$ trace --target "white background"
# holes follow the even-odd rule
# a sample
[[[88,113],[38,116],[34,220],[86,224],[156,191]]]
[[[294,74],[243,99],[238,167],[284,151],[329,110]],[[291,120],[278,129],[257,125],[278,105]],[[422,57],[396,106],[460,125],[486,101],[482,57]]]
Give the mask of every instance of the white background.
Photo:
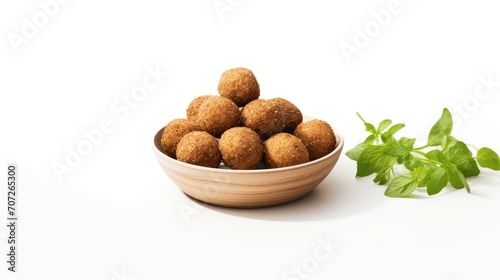
[[[213,1],[86,1],[72,0],[51,7],[52,15],[43,23],[44,8],[36,1],[3,1],[0,5],[0,120],[1,124],[0,155],[1,181],[6,182],[7,163],[18,164],[18,274],[7,272],[7,218],[0,227],[0,279],[306,279],[431,279],[440,280],[499,279],[500,239],[500,174],[486,170],[470,181],[472,192],[447,190],[432,198],[391,199],[384,196],[384,187],[376,185],[369,178],[355,179],[355,163],[343,155],[330,175],[312,194],[296,202],[279,207],[256,210],[227,209],[199,204],[184,196],[163,172],[152,155],[151,144],[154,133],[173,118],[184,117],[186,107],[195,96],[217,93],[217,81],[224,70],[242,65],[253,70],[261,86],[261,98],[284,97],[297,104],[304,114],[327,120],[345,136],[345,152],[364,139],[366,132],[354,113],[359,112],[369,121],[378,122],[387,117],[407,125],[398,135],[424,139],[445,106],[455,113],[465,104],[460,126],[453,133],[456,137],[479,147],[487,146],[499,151],[498,132],[500,86],[480,92],[481,101],[473,93],[481,86],[480,77],[500,82],[499,5],[494,1],[364,1],[228,1],[231,9],[218,14]],[[59,180],[52,166],[56,163],[65,164],[69,149],[74,149],[86,139],[83,132],[97,129],[101,121],[110,120],[113,129]],[[111,106],[124,106],[120,96],[129,96],[148,74],[147,67],[170,73],[126,114]],[[321,261],[313,261],[314,253],[321,244],[319,240],[335,242],[337,246]],[[395,5],[397,11],[380,26],[373,16],[390,5]],[[6,217],[6,186],[2,183],[0,217]],[[40,26],[27,37],[21,33],[26,28],[24,18]],[[361,43],[357,29],[364,30],[368,25],[372,32],[368,42]],[[304,264],[310,270],[300,277],[286,272]],[[347,58],[340,47],[343,42],[359,49]]]

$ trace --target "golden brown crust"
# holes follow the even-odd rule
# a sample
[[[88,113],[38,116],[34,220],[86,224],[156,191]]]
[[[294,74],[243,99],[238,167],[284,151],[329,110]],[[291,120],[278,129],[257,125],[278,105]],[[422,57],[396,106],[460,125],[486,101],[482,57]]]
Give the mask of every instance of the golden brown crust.
[[[198,111],[201,104],[209,97],[214,95],[201,95],[203,96],[199,96],[192,100],[187,109],[186,110],[186,115],[187,119],[197,122],[198,118]]]
[[[291,102],[283,98],[279,97],[278,98],[274,98],[269,100],[270,101],[276,103],[283,112],[285,121],[285,126],[283,131],[292,134],[297,126],[303,121],[303,117],[301,112],[297,106],[296,106]]]
[[[246,68],[240,67],[227,70],[221,75],[218,86],[218,91],[220,95],[229,99],[233,101],[237,106],[242,107],[244,106],[253,100],[258,99],[260,95],[260,90],[259,85],[252,71]]]
[[[309,152],[310,160],[314,160],[322,157],[332,152],[335,148],[336,142],[336,138],[334,133],[331,127],[327,122],[320,120],[313,120],[302,123],[295,128],[294,136],[298,137],[305,145]]]
[[[216,168],[220,165],[221,157],[218,147],[218,140],[208,133],[203,131],[195,131],[187,134],[181,139],[177,147],[176,156],[177,156],[177,160],[188,163],[201,166]]]
[[[268,168],[276,168],[290,166],[305,163],[309,161],[309,156],[308,151],[304,144],[296,137],[290,134],[286,133],[279,133],[274,135],[270,138],[264,142],[265,150],[265,163]]]
[[[200,105],[198,112],[198,123],[201,129],[209,133],[215,137],[220,137],[224,131],[235,126],[239,123],[240,115],[240,110],[232,101],[224,97],[218,96],[210,96]]]
[[[179,142],[183,136],[190,132],[200,130],[199,125],[195,122],[191,120],[179,118],[180,119],[175,119],[169,122],[165,127],[162,136],[161,141],[161,145],[165,153],[169,156],[175,159],[176,157],[176,149]]]
[[[245,127],[234,127],[224,132],[221,137],[219,143],[219,149],[221,153],[222,159],[225,165],[233,169],[254,169],[262,161],[264,150],[264,146],[258,134],[249,128]]]
[[[250,128],[259,134],[263,138],[267,138],[277,133],[282,132],[285,126],[285,123],[283,111],[280,109],[277,103],[262,99],[258,99],[249,103],[242,109],[241,116],[241,120],[243,125]]]

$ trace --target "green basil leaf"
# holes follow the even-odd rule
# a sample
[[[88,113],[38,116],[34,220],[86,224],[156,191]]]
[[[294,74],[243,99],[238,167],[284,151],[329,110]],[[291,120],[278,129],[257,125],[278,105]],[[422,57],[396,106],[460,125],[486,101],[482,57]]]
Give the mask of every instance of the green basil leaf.
[[[405,127],[405,125],[403,124],[396,124],[392,126],[391,126],[387,131],[383,133],[383,136],[386,138],[388,138],[392,136],[401,129]]]
[[[469,149],[466,144],[461,141],[459,141],[452,137],[448,137],[448,141],[445,145],[446,149],[443,151],[446,156],[450,161],[451,162],[458,165],[465,161],[469,160],[472,156],[472,152]]]
[[[370,135],[365,139],[363,143],[367,145],[371,145],[372,144],[376,141],[377,137],[376,135],[372,134]]]
[[[406,146],[401,145],[397,145],[387,149],[387,150],[385,153],[390,156],[397,157],[409,155],[410,151]]]
[[[376,129],[374,125],[370,123],[366,123],[366,122],[364,123],[366,131],[370,132],[374,134],[376,134],[377,133]]]
[[[377,133],[378,131],[379,133],[386,129],[392,122],[390,119],[386,119],[382,121],[381,121],[377,129]]]
[[[385,191],[385,195],[389,197],[405,197],[409,195],[418,188],[418,180],[410,175],[412,174],[405,174],[403,175],[399,175],[394,178],[389,184]]]
[[[426,157],[431,160],[441,163],[445,163],[448,162],[448,159],[444,153],[440,150],[432,150],[426,153]]]
[[[429,170],[423,180],[423,185],[427,186],[427,191],[428,195],[434,195],[438,193],[448,184],[448,180],[446,170],[442,167],[436,167],[436,168]]]
[[[460,189],[466,187],[467,191],[470,192],[470,190],[467,182],[462,172],[458,169],[456,165],[452,164],[449,164],[445,166],[445,167],[447,174],[448,180],[453,187],[457,189]]]
[[[413,150],[415,142],[416,142],[416,138],[401,137],[398,142],[399,143],[402,145],[406,146],[409,150]]]
[[[480,170],[475,159],[471,157],[470,158],[456,165],[458,169],[462,172],[466,179],[467,178],[476,176],[480,174]]]
[[[378,173],[385,169],[392,168],[396,161],[396,158],[390,156],[385,154],[385,151],[389,148],[386,146],[369,146],[364,149],[359,158],[357,162],[357,170],[356,177],[361,177],[370,175],[374,173]]]
[[[490,148],[484,147],[480,149],[479,150],[477,154],[477,160],[480,166],[494,170],[499,171],[500,169],[500,158],[498,154]]]
[[[346,156],[347,156],[351,159],[357,161],[359,158],[361,154],[368,145],[367,145],[364,143],[363,143],[358,144],[358,145],[346,152]]]
[[[442,144],[443,138],[450,135],[453,127],[453,122],[452,117],[450,111],[446,108],[444,108],[442,114],[442,115],[438,121],[432,127],[428,137],[428,146],[438,146]]]
[[[387,169],[383,170],[379,173],[376,176],[373,181],[374,182],[379,184],[380,185],[385,185],[390,179],[391,173],[391,169]]]

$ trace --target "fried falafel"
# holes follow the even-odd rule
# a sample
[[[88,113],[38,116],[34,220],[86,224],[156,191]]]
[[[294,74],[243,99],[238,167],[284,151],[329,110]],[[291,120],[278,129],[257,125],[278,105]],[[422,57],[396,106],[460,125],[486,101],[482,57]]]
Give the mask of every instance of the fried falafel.
[[[199,108],[202,104],[208,97],[212,96],[214,95],[201,95],[203,96],[199,96],[193,99],[186,110],[186,115],[187,119],[197,122],[198,118],[198,112]]]
[[[250,128],[259,134],[262,138],[266,138],[270,137],[275,134],[283,131],[285,124],[284,114],[276,102],[272,102],[268,100],[261,99],[257,99],[247,104],[242,110],[241,113],[241,121],[243,125]]]
[[[208,133],[203,131],[194,131],[185,135],[179,142],[176,152],[177,160],[188,163],[201,166],[216,168],[220,165],[221,159],[221,155],[218,148],[218,143],[217,139]]]
[[[219,138],[222,133],[228,129],[238,125],[240,118],[240,111],[237,105],[227,98],[219,96],[209,96],[203,101],[198,110],[198,120],[197,122],[202,130],[208,132],[213,136]]]
[[[299,124],[295,130],[293,135],[300,139],[304,144],[307,147],[311,161],[322,157],[330,153],[335,149],[336,145],[336,137],[333,130],[329,124],[323,120],[319,120],[315,119]]]
[[[292,134],[297,126],[303,121],[303,117],[301,112],[298,107],[291,102],[286,99],[279,97],[268,100],[276,103],[283,112],[284,113],[285,125],[283,131]]]
[[[180,119],[175,119],[171,121],[165,126],[161,139],[161,145],[165,153],[169,156],[175,159],[176,157],[176,149],[179,142],[183,136],[190,132],[200,130],[200,126],[195,122],[187,119],[179,118]]]
[[[264,142],[265,152],[264,157],[265,163],[268,168],[275,168],[291,166],[300,164],[305,163],[309,161],[309,156],[308,151],[305,145],[296,137],[288,133],[283,132],[274,135],[268,139]]]
[[[234,127],[224,132],[221,137],[219,143],[219,148],[224,164],[230,168],[235,169],[252,169],[256,168],[263,158],[264,150],[264,146],[258,134],[250,128],[244,127]]]
[[[237,106],[242,107],[254,100],[259,98],[260,94],[260,90],[259,85],[255,76],[252,71],[246,68],[241,67],[237,67],[224,71],[219,81],[218,87],[218,91],[220,95],[229,99],[233,101]]]

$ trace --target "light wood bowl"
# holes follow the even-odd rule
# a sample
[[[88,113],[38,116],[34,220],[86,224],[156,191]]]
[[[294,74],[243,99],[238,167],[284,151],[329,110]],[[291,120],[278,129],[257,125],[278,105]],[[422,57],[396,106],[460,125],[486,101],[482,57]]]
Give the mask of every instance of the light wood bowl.
[[[255,208],[279,205],[299,199],[309,193],[325,179],[337,162],[341,154],[344,143],[343,137],[334,129],[337,141],[336,149],[329,154],[319,159],[302,164],[288,167],[271,169],[237,170],[222,167],[218,168],[208,168],[185,163],[174,159],[164,154],[160,144],[163,128],[155,134],[152,146],[156,158],[161,167],[171,180],[186,194],[193,198],[209,204],[228,207],[241,208]]]

